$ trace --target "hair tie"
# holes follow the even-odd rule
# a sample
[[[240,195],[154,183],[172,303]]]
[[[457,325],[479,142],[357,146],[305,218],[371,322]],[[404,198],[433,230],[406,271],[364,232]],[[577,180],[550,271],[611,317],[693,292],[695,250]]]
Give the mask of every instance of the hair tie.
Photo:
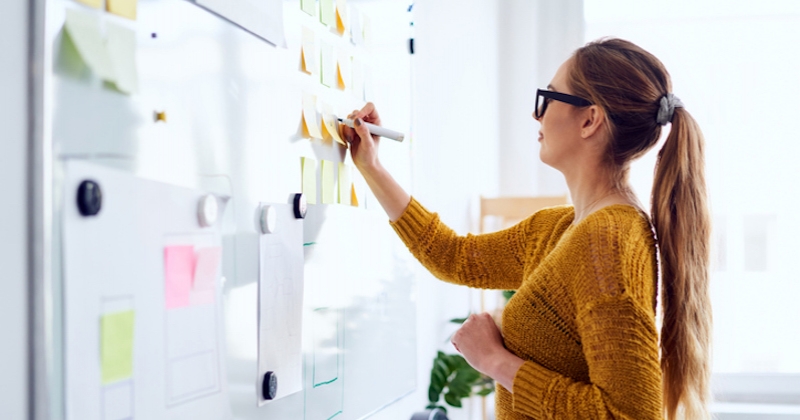
[[[672,121],[673,116],[675,108],[684,106],[680,99],[673,94],[669,93],[661,97],[660,102],[660,108],[659,108],[656,120],[657,123],[663,126]]]

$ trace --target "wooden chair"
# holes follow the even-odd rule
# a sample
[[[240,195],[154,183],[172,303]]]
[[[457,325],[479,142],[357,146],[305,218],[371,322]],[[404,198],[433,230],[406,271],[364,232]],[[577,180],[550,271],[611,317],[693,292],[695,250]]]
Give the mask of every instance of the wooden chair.
[[[492,198],[480,197],[480,208],[479,217],[480,233],[487,233],[491,231],[507,228],[544,208],[549,207],[568,204],[568,198],[565,194],[561,196],[541,196],[537,197],[531,196],[516,196]],[[486,217],[494,217],[500,220],[496,229],[488,229],[486,222]],[[486,290],[480,290],[480,312],[486,312]],[[487,398],[483,395],[481,402],[482,419],[487,420]],[[492,308],[498,312],[494,315],[498,317],[502,307]]]
[[[547,207],[568,204],[568,198],[565,194],[561,196],[517,197],[504,197],[492,198],[480,197],[480,233],[488,233],[485,221],[486,217],[493,216],[501,219],[500,228],[506,228],[524,219],[537,211]]]

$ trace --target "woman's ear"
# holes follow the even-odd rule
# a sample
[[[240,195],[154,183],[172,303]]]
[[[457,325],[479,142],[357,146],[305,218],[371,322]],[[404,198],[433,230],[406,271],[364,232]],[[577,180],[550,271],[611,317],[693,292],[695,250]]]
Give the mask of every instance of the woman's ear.
[[[585,139],[589,138],[600,132],[600,129],[604,127],[606,123],[606,115],[603,109],[599,106],[595,105],[591,105],[583,111],[583,117],[581,129],[581,137]]]

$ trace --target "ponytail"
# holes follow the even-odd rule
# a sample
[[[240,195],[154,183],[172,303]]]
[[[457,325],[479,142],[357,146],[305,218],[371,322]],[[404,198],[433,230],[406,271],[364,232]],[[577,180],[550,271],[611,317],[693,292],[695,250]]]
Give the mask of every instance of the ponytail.
[[[663,322],[661,330],[661,364],[663,375],[663,399],[667,419],[680,417],[691,419],[709,418],[707,408],[710,386],[710,351],[712,315],[709,293],[709,245],[710,227],[704,171],[704,141],[702,133],[696,122],[684,108],[675,108],[670,133],[658,155],[652,194],[652,219],[658,240],[660,255]]]

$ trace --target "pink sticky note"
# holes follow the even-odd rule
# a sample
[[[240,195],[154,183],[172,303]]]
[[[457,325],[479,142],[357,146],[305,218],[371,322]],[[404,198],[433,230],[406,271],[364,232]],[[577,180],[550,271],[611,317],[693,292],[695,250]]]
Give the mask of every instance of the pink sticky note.
[[[189,297],[193,282],[195,263],[195,256],[193,246],[166,246],[164,256],[165,278],[165,302],[167,310],[190,305]]]
[[[218,269],[222,253],[222,249],[219,247],[200,248],[196,254],[196,264],[194,272],[194,280],[190,300],[191,305],[213,303],[215,296],[215,291]]]

